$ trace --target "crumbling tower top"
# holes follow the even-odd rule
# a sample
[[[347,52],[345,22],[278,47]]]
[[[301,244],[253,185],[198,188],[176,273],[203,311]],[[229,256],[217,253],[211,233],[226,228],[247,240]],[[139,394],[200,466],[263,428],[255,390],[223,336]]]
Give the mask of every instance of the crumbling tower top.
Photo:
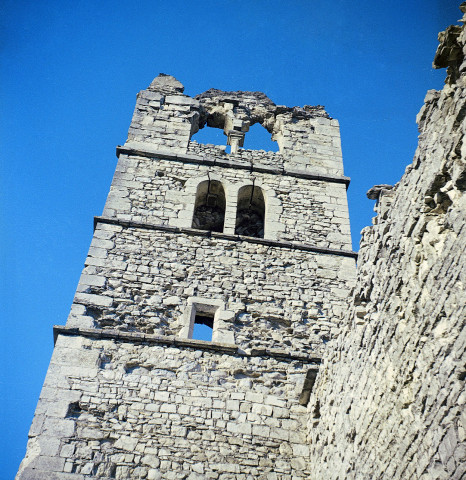
[[[155,78],[147,89],[139,92],[136,106],[125,147],[139,149],[143,143],[145,149],[151,146],[156,150],[170,151],[176,154],[196,153],[202,155],[208,153],[191,139],[199,130],[206,127],[222,129],[231,148],[230,154],[219,148],[217,154],[228,160],[237,160],[245,154],[240,149],[244,144],[244,138],[252,125],[259,123],[271,134],[271,138],[279,144],[279,151],[272,160],[278,168],[292,169],[318,174],[342,175],[343,169],[338,122],[330,117],[322,106],[289,107],[276,104],[262,92],[232,91],[227,92],[215,89],[211,89],[193,98],[183,94],[184,86],[172,76],[161,74]],[[256,163],[262,160],[268,162],[270,158],[259,159],[256,154]]]

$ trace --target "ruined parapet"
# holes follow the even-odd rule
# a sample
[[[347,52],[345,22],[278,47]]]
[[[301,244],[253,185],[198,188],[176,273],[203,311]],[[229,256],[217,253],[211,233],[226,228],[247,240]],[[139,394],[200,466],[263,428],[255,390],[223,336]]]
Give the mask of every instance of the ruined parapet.
[[[395,187],[382,185],[370,190],[369,197],[377,201],[374,225],[364,228],[358,262],[358,278],[343,332],[324,358],[325,368],[321,368],[309,402],[309,440],[313,470],[312,479],[412,479],[433,480],[466,478],[465,364],[466,272],[465,256],[466,234],[466,150],[465,146],[466,76],[464,69],[466,31],[463,25],[449,28],[439,36],[442,42],[435,59],[437,66],[449,66],[447,84],[441,92],[429,91],[418,117],[420,134],[418,147],[413,162]]]
[[[372,220],[373,224],[377,224],[386,220],[389,211],[394,197],[395,192],[392,185],[383,184],[373,186],[366,194],[368,199],[376,201],[374,208],[376,215]]]
[[[223,128],[226,135],[230,135],[234,128],[244,136],[250,127],[258,122],[272,135],[272,139],[278,142],[281,156],[274,159],[276,167],[288,169],[297,169],[302,171],[329,174],[341,175],[343,170],[338,122],[329,116],[322,106],[287,107],[282,105],[275,105],[267,96],[260,92],[226,92],[212,89],[196,97],[200,102],[201,106],[200,126],[206,124],[211,127]],[[233,117],[238,122],[235,127],[232,122]]]
[[[150,85],[147,89],[138,92],[136,105],[128,135],[126,145],[132,145],[134,149],[142,145],[149,146],[158,150],[185,153],[191,135],[198,130],[199,108],[199,102],[183,94],[184,87],[180,82],[170,75],[160,74]]]
[[[160,74],[147,89],[139,92],[126,146],[137,149],[142,144],[157,151],[169,151],[181,154],[192,152],[204,156],[213,154],[211,149],[202,149],[200,145],[190,146],[191,137],[202,127],[219,128],[225,133],[225,145],[231,145],[231,154],[227,154],[224,149],[218,149],[214,157],[223,160],[240,161],[244,156],[239,148],[243,146],[245,136],[252,125],[259,123],[271,134],[271,138],[279,143],[280,155],[274,155],[270,152],[265,152],[253,160],[258,163],[272,164],[277,169],[325,175],[343,175],[343,169],[338,122],[330,117],[322,106],[287,107],[275,104],[262,92],[227,92],[211,89],[193,98],[183,94],[184,86],[172,76]]]
[[[433,62],[432,66],[437,69],[442,68],[447,68],[447,76],[445,82],[447,84],[454,84],[461,75],[465,73],[466,67],[464,47],[464,30],[462,26],[456,25],[451,25],[444,31],[439,33],[438,37],[439,43]],[[463,2],[460,6],[460,10],[464,13],[466,12],[466,2]]]

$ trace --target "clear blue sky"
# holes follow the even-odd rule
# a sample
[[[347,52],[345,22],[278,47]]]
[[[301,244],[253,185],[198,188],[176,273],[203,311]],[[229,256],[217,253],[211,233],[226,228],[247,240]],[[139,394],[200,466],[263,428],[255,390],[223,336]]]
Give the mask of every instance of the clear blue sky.
[[[13,478],[26,447],[27,434],[53,347],[52,325],[65,323],[92,234],[93,216],[101,214],[116,163],[115,145],[124,143],[138,91],[145,88],[159,72],[172,74],[185,85],[187,94],[194,95],[213,87],[224,90],[257,90],[265,92],[275,103],[288,105],[321,104],[340,122],[346,175],[353,177],[348,194],[355,250],[358,246],[360,229],[371,222],[373,203],[365,198],[365,192],[376,183],[395,183],[412,159],[417,141],[415,119],[427,90],[442,88],[445,71],[432,71],[431,64],[437,44],[437,33],[460,18],[459,3],[451,0],[394,0],[390,2],[323,0],[154,1],[91,1],[3,0],[0,10],[1,128],[0,239],[1,252],[1,414],[0,480]]]

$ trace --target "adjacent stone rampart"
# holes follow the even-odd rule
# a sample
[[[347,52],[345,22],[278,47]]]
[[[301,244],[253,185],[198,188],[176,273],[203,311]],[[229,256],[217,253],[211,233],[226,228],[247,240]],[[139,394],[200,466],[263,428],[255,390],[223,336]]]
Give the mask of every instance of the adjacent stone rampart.
[[[464,144],[466,104],[465,28],[455,26],[440,34],[441,43],[434,63],[436,67],[449,67],[446,85],[442,91],[429,91],[418,118],[420,137],[414,160],[395,188],[383,185],[370,191],[369,196],[377,201],[374,225],[364,229],[358,263],[358,278],[344,331],[326,355],[309,403],[309,433],[311,478],[316,480],[431,479],[459,480],[466,477],[466,415],[465,368],[466,270],[465,257],[466,235],[466,148]]]

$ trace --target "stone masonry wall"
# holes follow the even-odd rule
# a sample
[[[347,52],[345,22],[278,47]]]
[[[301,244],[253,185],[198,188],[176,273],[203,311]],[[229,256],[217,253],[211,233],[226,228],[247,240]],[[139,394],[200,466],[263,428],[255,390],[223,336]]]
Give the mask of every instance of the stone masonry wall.
[[[336,249],[351,250],[351,241],[345,184],[268,173],[252,172],[242,169],[213,167],[206,165],[176,161],[162,158],[150,158],[134,155],[129,156],[121,153],[103,215],[112,218],[152,224],[191,227],[197,185],[210,174],[212,179],[218,179],[224,186],[227,195],[226,228],[225,232],[233,234],[236,216],[237,189],[243,185],[251,185],[254,179],[256,186],[263,189],[266,197],[266,238],[284,241],[292,241]]]
[[[321,353],[327,340],[336,334],[338,324],[333,320],[341,317],[354,276],[354,259],[244,242],[236,242],[226,239],[104,224],[98,224],[68,321],[68,326],[136,331],[161,335],[179,335],[184,323],[184,315],[191,297],[221,300],[230,314],[222,328],[230,332],[229,341],[248,351],[252,348],[307,353]]]
[[[128,135],[128,142],[135,144],[140,144],[167,151],[184,153],[191,136],[198,129],[199,109],[199,102],[188,96],[182,94],[184,89],[183,85],[171,76],[159,75],[147,89],[138,93],[136,105]]]
[[[30,433],[28,447],[29,455],[22,464],[19,477],[23,480],[84,480],[89,478],[110,479],[224,479],[241,479],[286,480],[307,478],[309,470],[305,430],[306,408],[297,403],[306,367],[300,360],[279,361],[265,357],[251,357],[163,345],[134,344],[129,342],[59,335],[40,399],[41,408],[36,414]]]
[[[419,479],[458,480],[466,477],[466,416],[465,367],[466,271],[465,256],[466,234],[466,146],[464,142],[466,105],[466,35],[464,27],[454,26],[438,36],[441,42],[434,64],[437,68],[448,66],[447,84],[442,91],[429,91],[418,118],[420,134],[418,148],[413,162],[395,188],[383,186],[370,190],[371,199],[378,197],[374,226],[364,229],[358,264],[358,279],[344,331],[326,355],[309,403],[309,431],[311,478],[322,480]],[[466,13],[466,3],[460,7]]]

